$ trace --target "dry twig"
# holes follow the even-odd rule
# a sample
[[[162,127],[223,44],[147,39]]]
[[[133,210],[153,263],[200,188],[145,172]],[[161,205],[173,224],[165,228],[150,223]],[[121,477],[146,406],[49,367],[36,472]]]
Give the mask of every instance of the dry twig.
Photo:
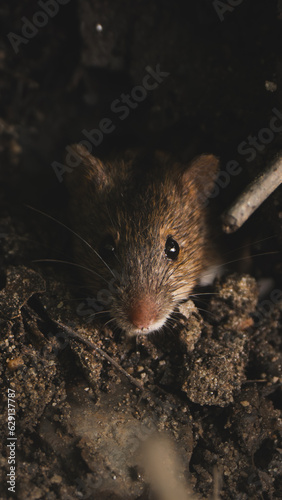
[[[111,357],[105,352],[90,341],[67,326],[62,324],[58,321],[52,320],[54,324],[66,333],[68,337],[78,341],[83,344],[91,350],[97,353],[97,354],[105,359],[126,377],[130,380],[129,381],[142,391],[146,390],[145,389],[142,383],[137,380],[133,377],[125,370]]]
[[[282,154],[279,154],[266,170],[247,187],[226,212],[222,215],[223,225],[223,230],[227,233],[232,233],[239,229],[252,214],[268,197],[282,182]]]

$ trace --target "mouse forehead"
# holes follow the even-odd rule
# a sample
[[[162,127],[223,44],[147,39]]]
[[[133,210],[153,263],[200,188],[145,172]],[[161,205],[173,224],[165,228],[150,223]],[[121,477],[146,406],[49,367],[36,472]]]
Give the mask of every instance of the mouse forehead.
[[[149,239],[156,242],[161,239],[167,236],[174,226],[179,224],[178,217],[180,213],[178,208],[175,214],[176,205],[175,200],[176,199],[173,186],[168,186],[161,183],[152,183],[146,186],[140,186],[140,188],[126,193],[120,191],[120,195],[116,201],[116,214],[120,236],[127,240],[133,238],[137,241]]]

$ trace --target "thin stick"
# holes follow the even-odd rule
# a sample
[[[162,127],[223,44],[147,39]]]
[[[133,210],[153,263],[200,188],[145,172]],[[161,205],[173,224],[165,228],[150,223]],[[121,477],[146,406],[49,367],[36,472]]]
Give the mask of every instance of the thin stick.
[[[77,333],[67,326],[62,324],[58,321],[52,320],[52,322],[65,332],[67,333],[68,337],[78,341],[86,346],[93,351],[94,351],[102,357],[104,358],[119,371],[126,377],[128,378],[130,382],[136,386],[139,389],[144,392],[145,389],[142,383],[137,380],[133,377],[125,370],[111,357],[101,349],[93,343],[79,334]]]
[[[282,182],[282,154],[280,153],[272,162],[268,168],[246,188],[243,192],[235,201],[227,211],[222,215],[223,229],[226,233],[232,233],[239,229],[252,214],[268,197]]]

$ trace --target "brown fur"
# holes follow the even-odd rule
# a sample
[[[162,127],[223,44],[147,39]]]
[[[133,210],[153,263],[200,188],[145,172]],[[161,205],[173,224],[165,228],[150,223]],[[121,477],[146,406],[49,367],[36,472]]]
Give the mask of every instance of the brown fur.
[[[101,162],[93,157],[81,146],[73,146],[76,154],[81,156],[82,162],[68,177],[68,182],[72,227],[88,244],[74,237],[74,254],[77,262],[92,271],[83,271],[83,277],[89,289],[98,300],[106,294],[107,299],[104,305],[118,326],[130,334],[139,333],[138,328],[132,324],[129,318],[137,304],[146,299],[155,313],[156,321],[150,330],[161,327],[180,301],[188,298],[203,271],[209,266],[209,234],[206,210],[199,195],[204,190],[211,191],[218,164],[217,159],[211,155],[203,155],[194,160],[190,166],[174,164],[162,153],[155,153],[153,157],[133,158],[127,162],[116,160],[109,164]],[[116,251],[112,259],[104,264],[98,255],[101,243],[107,235],[111,235],[115,241]],[[180,248],[178,259],[174,261],[168,259],[164,251],[168,235],[176,240]]]

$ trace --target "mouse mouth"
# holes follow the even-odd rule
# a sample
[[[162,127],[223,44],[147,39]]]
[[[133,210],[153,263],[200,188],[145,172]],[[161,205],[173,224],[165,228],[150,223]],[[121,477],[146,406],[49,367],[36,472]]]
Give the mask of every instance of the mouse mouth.
[[[139,334],[146,335],[161,330],[165,325],[168,317],[164,317],[164,318],[157,321],[153,323],[149,326],[145,328],[140,328],[134,327],[134,325],[129,328],[127,328],[127,333],[130,335],[141,335]]]
[[[164,318],[154,322],[150,326],[139,328],[133,325],[132,323],[123,321],[119,321],[119,318],[116,318],[116,323],[118,327],[125,331],[127,335],[131,336],[140,335],[147,335],[161,330],[165,325],[168,318],[164,316]]]
[[[161,306],[158,300],[148,295],[145,295],[128,301],[127,305],[123,307],[115,307],[111,314],[113,318],[115,318],[117,326],[124,330],[129,335],[147,334],[158,331],[164,326],[170,314],[172,313],[173,309],[170,305],[166,304]]]

